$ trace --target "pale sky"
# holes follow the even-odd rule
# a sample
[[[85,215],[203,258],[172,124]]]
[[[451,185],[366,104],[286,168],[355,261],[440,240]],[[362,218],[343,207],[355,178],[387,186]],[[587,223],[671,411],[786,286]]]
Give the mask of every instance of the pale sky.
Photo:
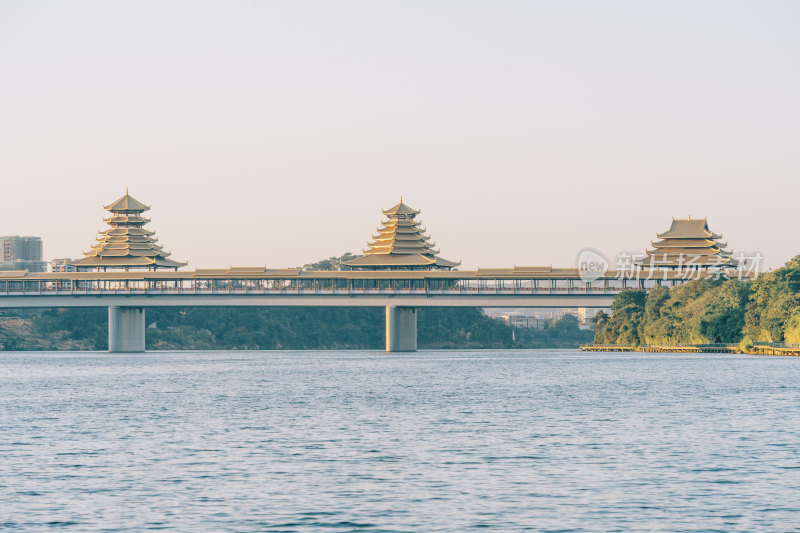
[[[761,251],[769,266],[778,266],[800,252],[800,119],[800,3],[791,1],[324,1],[0,1],[0,235],[40,235],[47,257],[80,257],[104,226],[102,206],[121,196],[128,185],[133,196],[152,206],[150,227],[176,260],[189,260],[189,267],[293,266],[363,248],[382,218],[380,211],[403,199],[416,209],[444,258],[463,261],[463,268],[538,265],[573,267],[579,251],[588,246],[614,257],[619,251],[641,251],[678,216],[708,217],[712,230],[723,234],[733,251]]]

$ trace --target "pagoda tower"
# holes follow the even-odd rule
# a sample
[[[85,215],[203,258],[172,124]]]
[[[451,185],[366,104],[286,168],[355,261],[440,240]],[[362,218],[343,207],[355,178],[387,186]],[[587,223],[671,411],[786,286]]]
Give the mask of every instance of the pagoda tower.
[[[426,235],[425,230],[415,218],[420,212],[403,203],[402,197],[400,203],[382,212],[387,218],[378,229],[378,234],[373,236],[362,256],[349,261],[345,261],[344,265],[357,269],[376,270],[386,269],[407,270],[449,270],[461,264],[438,257],[439,250],[434,249],[435,243],[430,243],[430,236]]]
[[[710,231],[706,218],[696,219],[689,218],[685,219],[673,219],[669,230],[657,235],[658,241],[651,242],[653,249],[646,250],[647,257],[639,263],[643,266],[653,266],[670,268],[687,267],[708,267],[712,266],[729,267],[737,266],[731,258],[731,252],[726,250],[727,244],[719,241],[723,237]]]
[[[86,257],[69,263],[80,271],[116,269],[145,269],[149,270],[166,269],[177,269],[188,264],[168,259],[170,254],[157,244],[158,239],[154,238],[155,233],[143,227],[151,220],[141,214],[151,208],[133,198],[126,189],[125,195],[103,209],[111,213],[110,217],[104,219],[110,228],[100,232],[90,251],[82,254]]]

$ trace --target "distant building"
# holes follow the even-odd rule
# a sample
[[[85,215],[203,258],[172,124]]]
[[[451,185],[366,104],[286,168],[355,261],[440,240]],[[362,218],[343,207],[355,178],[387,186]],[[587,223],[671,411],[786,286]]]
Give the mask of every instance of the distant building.
[[[545,319],[519,313],[509,313],[507,314],[503,314],[498,317],[509,326],[517,328],[527,328],[544,329],[548,320]]]
[[[0,250],[2,253],[2,261],[0,261],[0,270],[26,270],[30,272],[42,272],[46,271],[46,263],[42,260],[43,252],[43,247],[41,237],[25,236],[2,236],[0,239]]]
[[[596,308],[578,308],[577,311],[577,315],[576,315],[580,322],[590,322],[597,313],[603,309]],[[610,310],[605,308],[604,312],[610,315]]]
[[[578,308],[550,308],[546,309],[526,308],[487,308],[483,310],[486,315],[502,321],[508,325],[517,328],[528,328],[543,329],[554,325],[560,319],[567,315],[575,316],[578,321],[578,328],[582,330],[593,330],[595,326],[592,319],[601,310],[610,315],[610,309]]]
[[[60,258],[54,259],[50,262],[50,272],[74,272],[77,270],[76,267],[71,264],[72,260],[71,258]]]

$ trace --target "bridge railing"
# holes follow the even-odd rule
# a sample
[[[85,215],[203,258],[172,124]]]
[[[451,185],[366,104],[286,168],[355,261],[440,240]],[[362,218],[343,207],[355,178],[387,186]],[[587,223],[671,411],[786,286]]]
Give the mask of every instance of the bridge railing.
[[[88,279],[77,277],[73,279],[0,279],[0,295],[121,294],[379,294],[425,294],[436,295],[459,294],[506,294],[510,295],[541,294],[616,294],[627,289],[647,290],[658,285],[673,286],[681,280],[615,279],[605,279],[586,281],[580,279],[516,278],[511,279],[501,278],[404,278],[399,274],[397,278],[364,278],[355,276],[351,278],[299,277],[273,278],[190,278],[138,279],[110,278]]]
[[[669,347],[686,348],[727,348],[738,347],[738,343],[701,343],[697,344],[689,343],[659,343],[657,344],[653,344],[641,345],[644,347],[651,347],[651,348],[667,346]]]
[[[798,349],[800,349],[800,344],[796,343],[779,342],[775,342],[769,341],[771,342],[754,342],[753,344],[756,346],[761,346],[775,348]]]

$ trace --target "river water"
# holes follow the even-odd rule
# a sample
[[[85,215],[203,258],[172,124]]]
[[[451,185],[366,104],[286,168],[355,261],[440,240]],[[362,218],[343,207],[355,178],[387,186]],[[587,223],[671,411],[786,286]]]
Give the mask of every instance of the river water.
[[[0,530],[140,531],[152,528],[177,531],[466,531],[477,529],[504,531],[739,531],[800,529],[800,359],[722,355],[590,354],[568,351],[452,351],[391,355],[375,352],[283,352],[175,352],[125,356],[90,353],[3,353],[0,357]]]

